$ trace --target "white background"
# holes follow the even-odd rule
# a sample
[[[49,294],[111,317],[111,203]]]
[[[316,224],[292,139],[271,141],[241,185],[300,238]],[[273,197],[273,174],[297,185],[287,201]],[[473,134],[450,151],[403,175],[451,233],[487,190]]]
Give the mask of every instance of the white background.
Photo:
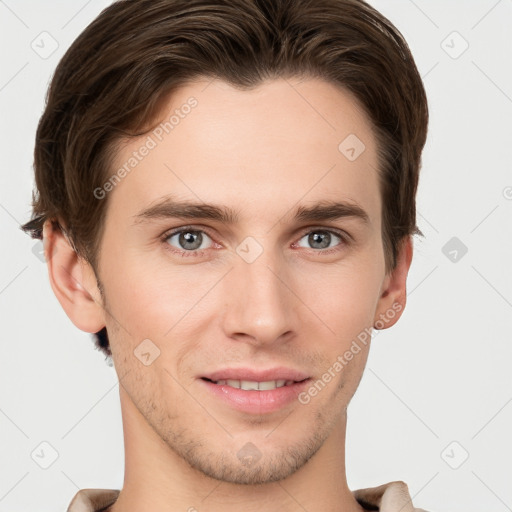
[[[407,481],[415,506],[438,512],[504,512],[512,509],[512,398],[510,321],[512,317],[512,157],[512,0],[449,1],[441,0],[375,0],[370,2],[395,24],[408,41],[427,89],[431,118],[418,195],[418,225],[426,236],[415,240],[415,254],[408,281],[408,305],[398,325],[376,334],[362,383],[349,407],[347,442],[347,472],[350,489],[369,487],[395,480]],[[111,2],[104,0],[43,2],[0,0],[1,73],[0,78],[1,133],[0,216],[1,247],[0,306],[2,325],[0,376],[0,512],[44,510],[64,511],[79,488],[122,488],[124,459],[117,376],[98,351],[93,350],[91,337],[73,326],[50,289],[45,265],[32,251],[36,243],[18,228],[30,218],[33,142],[49,79],[65,50],[92,19]],[[42,59],[30,45],[45,30],[59,43],[55,53]],[[56,461],[45,470],[30,455],[47,441],[59,455]],[[455,236],[469,249],[454,263],[441,250]],[[43,445],[44,457],[51,457],[51,449]]]

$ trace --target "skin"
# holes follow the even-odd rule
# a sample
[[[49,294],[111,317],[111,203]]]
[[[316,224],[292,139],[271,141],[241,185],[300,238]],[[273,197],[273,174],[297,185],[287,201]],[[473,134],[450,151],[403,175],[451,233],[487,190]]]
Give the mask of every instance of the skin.
[[[117,502],[109,509],[115,512],[181,510],[294,512],[302,507],[310,512],[330,510],[354,512],[363,510],[348,487],[345,470],[346,409],[363,375],[369,343],[305,406],[297,400],[277,412],[256,415],[237,411],[208,392],[199,376],[225,367],[290,367],[306,372],[315,382],[363,331],[393,308],[396,312],[383,328],[394,325],[405,307],[407,275],[412,257],[412,240],[405,238],[394,271],[386,272],[381,233],[381,200],[378,183],[376,143],[370,122],[350,94],[319,79],[271,80],[250,91],[240,91],[223,82],[199,80],[176,91],[162,112],[162,119],[193,96],[199,104],[110,192],[97,276],[89,265],[74,253],[63,234],[44,226],[51,287],[74,325],[87,332],[97,332],[106,324],[119,380],[125,447],[125,482]],[[207,219],[162,219],[133,224],[135,215],[168,194],[184,199],[228,206],[239,212],[239,219],[233,225]],[[351,217],[300,224],[291,217],[298,204],[310,206],[321,200],[341,200],[357,204],[368,213],[369,223]],[[187,225],[203,230],[202,255],[184,257],[178,236],[162,241],[164,232]],[[356,134],[367,148],[355,161],[349,161],[337,147],[350,134]],[[347,233],[354,239],[345,242],[334,234],[328,241],[330,255],[309,240],[308,234],[331,229]],[[264,252],[250,264],[235,251],[248,235],[258,241]],[[147,367],[133,353],[146,338],[160,349],[160,355]],[[147,135],[120,145],[113,169],[117,169],[141,146]],[[250,441],[262,456],[254,466],[243,465],[236,454]],[[101,296],[96,276],[105,290]]]

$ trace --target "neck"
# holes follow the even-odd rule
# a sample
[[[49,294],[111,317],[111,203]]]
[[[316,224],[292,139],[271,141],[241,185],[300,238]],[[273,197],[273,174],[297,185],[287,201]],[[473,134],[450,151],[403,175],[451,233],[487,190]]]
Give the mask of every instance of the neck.
[[[125,471],[123,487],[116,502],[109,508],[108,512],[132,512],[149,508],[154,512],[165,512],[178,510],[190,512],[238,512],[242,509],[246,512],[295,512],[300,509],[310,512],[330,511],[349,512],[364,512],[364,508],[356,501],[346,482],[345,459],[346,413],[336,422],[329,436],[314,455],[302,466],[288,477],[274,482],[252,485],[239,484],[213,479],[191,466],[173,450],[169,446],[146,421],[120,384],[120,391],[125,450]]]

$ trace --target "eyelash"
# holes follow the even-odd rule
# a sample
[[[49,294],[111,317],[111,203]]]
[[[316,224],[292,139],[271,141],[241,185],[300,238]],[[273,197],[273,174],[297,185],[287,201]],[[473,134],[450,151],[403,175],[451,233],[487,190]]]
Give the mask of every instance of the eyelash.
[[[175,254],[181,255],[183,257],[200,257],[211,249],[191,250],[189,251],[176,249],[167,242],[174,235],[189,231],[204,233],[210,237],[214,243],[216,243],[211,235],[204,228],[200,228],[193,226],[182,226],[168,231],[161,236],[161,240],[167,250]],[[329,233],[334,235],[341,239],[341,243],[334,247],[326,249],[316,249],[310,248],[309,250],[322,255],[326,256],[339,251],[345,246],[349,245],[352,237],[345,232],[331,228],[313,227],[301,234],[299,240],[309,234],[316,232]]]

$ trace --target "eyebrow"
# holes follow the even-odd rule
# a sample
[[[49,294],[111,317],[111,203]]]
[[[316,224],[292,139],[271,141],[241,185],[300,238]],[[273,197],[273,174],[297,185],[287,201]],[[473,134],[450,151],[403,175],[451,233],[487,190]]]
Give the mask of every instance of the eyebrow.
[[[211,204],[176,200],[168,195],[154,204],[142,210],[134,216],[134,224],[144,223],[153,220],[172,218],[193,219],[205,219],[217,221],[227,224],[236,224],[239,220],[238,212],[228,207]],[[352,218],[360,220],[367,225],[371,224],[369,216],[363,208],[352,202],[322,200],[311,206],[302,205],[296,208],[293,218],[297,222],[335,220],[343,218]]]

